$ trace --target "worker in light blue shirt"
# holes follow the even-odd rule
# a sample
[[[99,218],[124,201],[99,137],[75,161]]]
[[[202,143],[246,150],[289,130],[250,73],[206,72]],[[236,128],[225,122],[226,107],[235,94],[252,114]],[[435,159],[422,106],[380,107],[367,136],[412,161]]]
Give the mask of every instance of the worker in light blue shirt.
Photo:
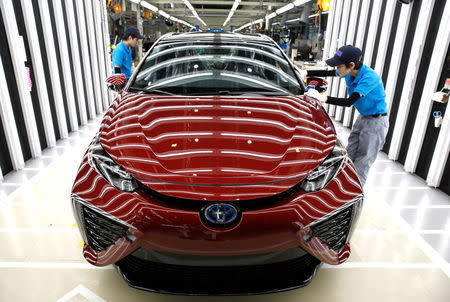
[[[112,56],[112,61],[113,69],[115,74],[120,73],[124,73],[128,81],[132,74],[131,68],[132,64],[132,58],[131,47],[135,47],[137,44],[139,39],[145,38],[142,36],[137,28],[132,26],[127,28],[121,42],[117,44],[113,51]]]
[[[364,186],[371,166],[376,159],[378,153],[385,141],[389,126],[389,120],[387,114],[387,105],[385,100],[386,96],[381,78],[375,71],[360,61],[362,51],[358,48],[351,45],[340,47],[334,56],[325,62],[330,66],[337,68],[334,70],[329,70],[307,71],[307,76],[337,76],[345,78],[349,98],[340,98],[327,96],[319,94],[316,90],[309,90],[306,94],[319,100],[324,103],[343,106],[354,106],[360,114],[352,128],[348,142],[347,151],[354,164],[361,183]]]

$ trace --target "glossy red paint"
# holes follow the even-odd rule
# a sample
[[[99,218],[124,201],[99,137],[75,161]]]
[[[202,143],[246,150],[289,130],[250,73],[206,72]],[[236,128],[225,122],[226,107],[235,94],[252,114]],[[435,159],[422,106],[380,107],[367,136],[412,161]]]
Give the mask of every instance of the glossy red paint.
[[[161,193],[171,196],[192,199],[222,200],[249,199],[270,196],[284,191],[294,185],[324,160],[334,146],[336,138],[333,124],[316,101],[299,97],[202,97],[152,96],[123,93],[118,101],[106,112],[100,132],[100,140],[104,148],[113,159],[147,186]],[[242,187],[250,184],[255,186]]]
[[[317,87],[318,86],[327,86],[328,84],[329,83],[325,80],[321,78],[309,77],[305,80],[307,81],[307,85],[313,85]]]
[[[113,74],[106,79],[106,83],[111,84],[122,86],[125,85],[127,80],[125,74]]]
[[[273,195],[286,190],[296,184],[308,173],[323,161],[335,144],[336,136],[332,122],[316,100],[302,97],[206,97],[192,98],[122,93],[105,115],[100,132],[100,141],[111,157],[148,187],[165,195],[198,200],[232,201],[239,206],[249,199]],[[214,228],[201,222],[199,211],[182,209],[164,204],[139,190],[129,193],[116,190],[89,163],[85,153],[72,192],[94,206],[133,226],[130,230],[138,239],[132,244],[122,238],[106,250],[97,254],[86,244],[83,256],[94,265],[106,265],[118,261],[140,247],[164,252],[199,255],[237,255],[266,253],[296,247],[302,248],[324,262],[335,264],[345,261],[351,252],[348,244],[338,253],[330,249],[316,238],[306,243],[302,237],[309,232],[309,224],[346,204],[363,192],[351,161],[347,158],[338,174],[323,190],[309,193],[299,190],[288,198],[267,208],[243,211],[241,222],[229,228]]]

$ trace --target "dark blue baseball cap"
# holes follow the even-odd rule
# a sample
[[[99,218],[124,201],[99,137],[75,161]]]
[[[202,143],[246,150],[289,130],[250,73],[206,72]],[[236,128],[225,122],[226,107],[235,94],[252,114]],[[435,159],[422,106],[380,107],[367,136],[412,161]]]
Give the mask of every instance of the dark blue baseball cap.
[[[329,66],[334,67],[342,64],[346,64],[352,62],[357,62],[359,61],[362,54],[362,50],[357,47],[350,45],[346,45],[338,49],[333,57],[325,61]]]
[[[141,35],[139,30],[136,27],[132,26],[131,26],[127,28],[125,32],[125,35],[130,35],[139,39],[143,39],[145,37]]]

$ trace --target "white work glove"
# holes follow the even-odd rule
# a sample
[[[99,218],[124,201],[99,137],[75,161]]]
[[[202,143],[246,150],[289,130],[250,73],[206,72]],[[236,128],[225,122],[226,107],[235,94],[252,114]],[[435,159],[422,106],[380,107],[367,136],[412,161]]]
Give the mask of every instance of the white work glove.
[[[304,94],[308,96],[316,99],[322,103],[326,103],[327,99],[327,96],[325,95],[320,94],[317,90],[313,89],[310,89]]]
[[[308,70],[298,69],[300,76],[301,74],[302,80],[305,80],[307,76],[308,72],[306,71]]]
[[[434,101],[438,102],[442,102],[446,94],[443,92],[435,92],[434,94],[433,92],[431,99]]]

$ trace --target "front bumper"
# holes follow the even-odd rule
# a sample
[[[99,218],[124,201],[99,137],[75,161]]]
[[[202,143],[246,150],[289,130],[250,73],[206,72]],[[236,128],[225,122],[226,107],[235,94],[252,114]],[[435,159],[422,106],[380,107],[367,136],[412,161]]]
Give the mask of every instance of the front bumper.
[[[190,266],[147,261],[132,255],[126,257],[116,263],[116,268],[128,284],[135,288],[153,292],[189,295],[242,295],[261,294],[289,290],[309,285],[321,261],[308,254],[306,254],[298,258],[270,264],[260,265],[228,266]]]
[[[130,193],[118,191],[89,165],[86,154],[79,170],[72,192],[72,198],[74,209],[85,243],[83,253],[87,261],[95,265],[101,266],[115,263],[126,257],[139,248],[183,255],[216,256],[251,255],[268,253],[296,248],[301,248],[321,261],[331,264],[343,263],[350,255],[349,239],[360,209],[362,198],[362,190],[353,166],[350,160],[345,160],[343,167],[333,180],[323,189],[317,192],[307,193],[300,190],[291,195],[285,200],[266,206],[242,211],[242,217],[238,223],[229,227],[221,228],[205,224],[200,217],[199,212],[191,209],[185,209],[169,205],[153,198],[140,189]],[[325,221],[336,218],[344,208],[352,208],[345,220],[347,224],[343,240],[338,247],[332,245],[332,236],[324,239],[324,232],[318,227]],[[118,229],[114,232],[103,232],[104,227]],[[95,223],[103,216],[103,224]],[[80,216],[80,209],[88,212]],[[91,217],[87,224],[86,217]]]

